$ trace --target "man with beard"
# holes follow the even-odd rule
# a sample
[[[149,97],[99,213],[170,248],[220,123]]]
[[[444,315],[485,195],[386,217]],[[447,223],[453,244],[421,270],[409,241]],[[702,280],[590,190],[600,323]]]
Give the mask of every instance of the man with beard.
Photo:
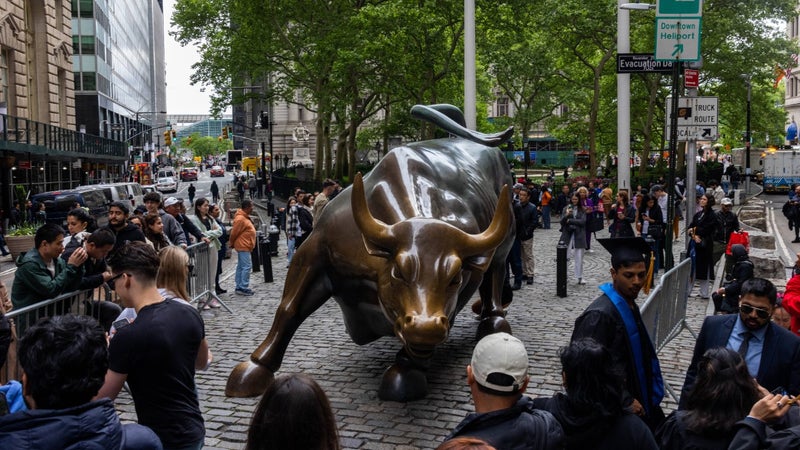
[[[109,223],[107,227],[115,236],[115,243],[113,248],[110,253],[114,253],[126,243],[134,241],[146,242],[144,234],[140,228],[128,222],[128,215],[130,211],[128,206],[125,202],[117,201],[109,204]]]
[[[723,346],[739,352],[747,364],[751,376],[755,378],[760,385],[769,391],[779,388],[790,395],[798,395],[800,391],[800,338],[785,329],[772,323],[770,319],[774,311],[777,299],[777,290],[770,281],[762,278],[753,278],[742,283],[739,301],[739,314],[718,315],[706,317],[697,339],[691,364],[688,369],[682,392],[680,408],[685,408],[686,394],[694,385],[697,374],[698,364],[706,350]]]
[[[611,282],[599,286],[602,292],[576,320],[571,342],[584,338],[592,338],[611,352],[613,365],[624,375],[625,383],[622,402],[627,411],[639,415],[651,429],[655,430],[665,418],[660,405],[665,391],[659,363],[654,347],[642,320],[636,300],[639,293],[651,277],[646,262],[651,260],[651,248],[643,238],[615,238],[611,239],[598,239],[599,243],[611,253]]]

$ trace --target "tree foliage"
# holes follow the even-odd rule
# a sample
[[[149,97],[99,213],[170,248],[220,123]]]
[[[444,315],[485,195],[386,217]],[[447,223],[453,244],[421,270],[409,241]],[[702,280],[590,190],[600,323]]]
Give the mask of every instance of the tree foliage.
[[[408,110],[414,104],[450,103],[463,106],[463,0],[178,0],[171,22],[178,42],[199,47],[202,60],[195,65],[191,82],[211,86],[213,111],[218,113],[232,102],[254,96],[300,104],[316,113],[316,176],[353,177],[356,148],[388,147],[389,138],[425,139],[435,136],[433,129],[409,117]],[[545,125],[545,131],[578,149],[590,149],[592,170],[602,156],[616,153],[616,0],[589,2],[574,0],[509,0],[502,2],[479,0],[477,4],[478,100],[481,132],[515,124],[523,138]],[[785,119],[772,83],[775,65],[788,66],[796,45],[787,41],[779,23],[795,14],[792,0],[705,0],[700,95],[720,96],[720,121],[725,143],[739,143],[744,126],[745,73],[752,78],[753,137],[757,140],[782,135]],[[669,77],[650,74],[631,77],[631,126],[634,148],[644,158],[663,147],[664,107],[669,90]],[[652,12],[631,11],[631,47],[633,52],[653,52],[654,32]],[[515,117],[486,119],[486,108],[499,95],[509,97]],[[232,87],[259,84],[267,78],[268,91],[241,93],[234,100]]]

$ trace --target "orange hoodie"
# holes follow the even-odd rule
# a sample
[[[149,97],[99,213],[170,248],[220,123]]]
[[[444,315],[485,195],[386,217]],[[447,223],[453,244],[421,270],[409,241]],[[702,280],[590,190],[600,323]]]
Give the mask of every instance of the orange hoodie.
[[[232,243],[232,247],[237,251],[251,251],[255,248],[256,242],[256,230],[248,214],[239,208],[234,217],[232,228],[230,235],[230,242]]]

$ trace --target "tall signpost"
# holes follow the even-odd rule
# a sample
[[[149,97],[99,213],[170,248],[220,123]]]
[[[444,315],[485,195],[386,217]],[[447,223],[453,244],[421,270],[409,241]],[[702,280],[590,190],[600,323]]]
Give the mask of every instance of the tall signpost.
[[[676,193],[674,188],[679,131],[678,127],[680,94],[679,90],[681,62],[692,62],[700,60],[702,13],[702,0],[658,0],[656,7],[655,40],[655,61],[673,61],[672,99],[669,117],[670,121],[669,134],[669,173],[667,182],[668,202],[667,224],[670,229],[675,215],[675,204],[674,197]],[[668,230],[665,234],[665,269],[670,270],[674,264],[672,249],[672,233]],[[695,159],[693,153],[687,153],[687,166],[695,164]],[[686,185],[687,191],[694,187]]]

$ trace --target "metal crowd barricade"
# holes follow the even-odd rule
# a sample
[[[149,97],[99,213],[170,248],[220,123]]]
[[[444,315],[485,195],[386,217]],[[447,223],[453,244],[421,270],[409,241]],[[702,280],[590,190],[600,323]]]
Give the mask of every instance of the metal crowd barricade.
[[[672,269],[662,275],[660,284],[653,289],[641,308],[641,314],[643,322],[658,353],[685,328],[697,340],[697,335],[688,325],[686,319],[688,299],[692,285],[690,280],[691,268],[691,258],[686,258]],[[678,398],[670,385],[665,381],[665,387],[673,399],[677,402]]]
[[[16,331],[17,339],[23,335],[27,328],[33,325],[41,318],[69,314],[88,315],[99,319],[100,309],[93,307],[91,302],[95,289],[69,292],[48,300],[10,311],[6,316],[9,320],[13,321]],[[12,379],[21,380],[21,371],[16,358],[16,346],[13,342],[8,355],[7,362],[0,373],[0,385]]]
[[[216,267],[210,268],[210,249],[209,244],[203,242],[186,247],[186,251],[189,256],[189,274],[187,282],[187,289],[191,298],[187,299],[190,303],[197,302],[196,305],[199,311],[205,303],[214,300],[218,301],[228,312],[232,313],[232,310],[217,296],[213,282],[214,277],[209,275],[216,271]]]

